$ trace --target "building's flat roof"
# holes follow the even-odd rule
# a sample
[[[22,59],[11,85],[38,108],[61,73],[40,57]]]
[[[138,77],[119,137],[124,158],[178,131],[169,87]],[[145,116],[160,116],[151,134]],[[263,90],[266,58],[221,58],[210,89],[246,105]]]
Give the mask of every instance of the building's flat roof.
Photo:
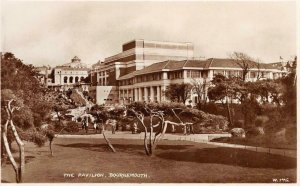
[[[125,43],[122,44],[125,45],[132,42],[137,41],[141,41],[155,43],[163,43],[178,44],[194,44],[191,42],[182,42],[168,41],[163,41],[159,40],[161,41],[155,40],[140,39],[135,39],[131,40]]]

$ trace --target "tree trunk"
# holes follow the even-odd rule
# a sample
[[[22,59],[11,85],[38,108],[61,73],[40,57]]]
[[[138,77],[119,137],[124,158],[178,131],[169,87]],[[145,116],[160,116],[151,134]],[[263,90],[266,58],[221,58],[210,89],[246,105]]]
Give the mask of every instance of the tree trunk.
[[[11,128],[15,137],[17,143],[19,148],[20,164],[18,171],[19,173],[19,183],[23,182],[22,181],[23,175],[25,171],[25,153],[24,144],[20,138],[14,125],[12,120],[10,121],[11,125]]]
[[[228,97],[226,97],[226,103],[227,113],[230,127],[231,126],[233,126],[231,114],[228,100]]]
[[[51,154],[51,156],[53,156],[52,143],[53,140],[49,140],[49,146]]]
[[[102,132],[103,136],[106,142],[112,151],[115,153],[116,151],[113,146],[110,142],[106,137],[105,134],[105,130],[103,125]]]
[[[19,183],[19,175],[18,166],[13,156],[10,148],[9,145],[7,137],[7,130],[9,121],[7,121],[4,127],[4,130],[2,132],[3,143],[8,157],[13,167],[16,174],[16,182]]]

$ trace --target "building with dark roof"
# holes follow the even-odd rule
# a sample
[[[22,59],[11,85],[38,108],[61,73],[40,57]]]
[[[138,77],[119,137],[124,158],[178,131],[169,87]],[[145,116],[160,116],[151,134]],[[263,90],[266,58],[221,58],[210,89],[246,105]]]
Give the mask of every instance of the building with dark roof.
[[[211,81],[216,74],[221,74],[227,77],[231,76],[242,77],[242,69],[236,61],[229,59],[210,58],[206,60],[187,60],[177,61],[171,60],[165,61],[151,65],[142,69],[120,77],[118,78],[119,96],[119,100],[125,100],[125,102],[136,101],[156,102],[167,101],[163,94],[164,92],[170,84],[181,83],[191,83],[195,81],[202,83]],[[246,81],[256,81],[259,75],[260,79],[275,79],[283,76],[287,71],[272,65],[266,64],[259,64],[252,61],[248,61],[251,68],[246,77]],[[191,94],[191,98],[187,102],[191,99],[194,104],[199,99],[196,94]]]
[[[193,44],[188,42],[176,42],[158,41],[154,41],[139,39],[135,39],[137,40],[130,41],[122,45],[122,52],[104,59],[104,62],[100,62],[93,66],[91,73],[91,79],[92,87],[91,91],[95,91],[96,99],[98,104],[109,103],[114,104],[119,102],[119,97],[117,87],[117,80],[118,78],[131,73],[152,65],[159,62],[167,60],[178,60],[193,59]]]
[[[211,58],[204,60],[194,60],[193,53],[193,48],[191,43],[183,43],[157,42],[141,40],[134,40],[123,45],[123,52],[105,59],[105,61],[94,67],[92,71],[92,90],[96,92],[96,96],[97,104],[107,104],[128,103],[134,101],[156,102],[167,101],[164,92],[170,84],[181,83],[191,83],[195,81],[202,83],[211,81],[215,74],[222,74],[225,76],[242,76],[242,69],[238,62],[232,59]],[[246,77],[246,81],[256,81],[258,77],[265,79],[275,79],[283,76],[287,71],[279,67],[278,65],[259,63],[252,61],[246,61],[251,68]],[[196,94],[191,93],[191,97],[187,102],[191,100],[195,103],[202,98],[198,98]]]

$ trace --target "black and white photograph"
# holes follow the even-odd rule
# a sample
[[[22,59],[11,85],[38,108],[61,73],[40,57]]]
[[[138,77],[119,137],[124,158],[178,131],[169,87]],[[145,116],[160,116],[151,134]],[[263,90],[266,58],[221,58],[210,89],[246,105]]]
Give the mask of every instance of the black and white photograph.
[[[56,184],[63,183],[135,184],[139,183],[178,184],[231,184],[252,183],[297,185],[297,96],[297,52],[299,48],[299,4],[296,0],[286,1],[109,1],[84,1],[62,0],[51,1],[33,0],[0,0],[1,106],[1,184],[34,183]]]

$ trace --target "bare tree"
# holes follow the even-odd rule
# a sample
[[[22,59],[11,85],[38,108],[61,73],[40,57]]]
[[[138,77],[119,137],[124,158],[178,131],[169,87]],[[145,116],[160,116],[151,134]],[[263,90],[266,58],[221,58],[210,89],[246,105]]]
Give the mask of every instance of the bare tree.
[[[167,129],[168,125],[173,126],[182,126],[184,127],[189,126],[194,124],[190,122],[183,122],[175,112],[173,108],[172,111],[173,112],[175,117],[178,118],[179,122],[175,122],[167,120],[165,118],[163,111],[158,111],[152,110],[145,106],[145,111],[149,113],[150,117],[150,130],[148,135],[148,132],[147,127],[145,123],[145,116],[142,112],[138,111],[137,112],[134,108],[130,110],[135,114],[135,115],[139,121],[140,121],[144,128],[144,145],[145,151],[148,156],[152,156],[153,155],[155,150],[158,143],[163,137],[164,136]],[[159,122],[154,124],[153,120],[155,117],[159,118]],[[154,129],[158,128],[156,129],[158,129],[156,133],[154,135]]]
[[[8,105],[6,106],[5,107],[8,117],[3,129],[2,134],[2,136],[5,148],[6,151],[9,159],[15,171],[16,177],[16,181],[17,183],[21,183],[25,170],[25,155],[24,144],[22,140],[20,138],[17,131],[12,119],[14,110],[18,110],[20,108],[18,107],[14,107],[11,105],[14,100],[12,99],[8,101]],[[7,138],[8,128],[9,126],[12,131],[16,141],[19,148],[19,154],[20,164],[18,165],[12,154],[11,150],[9,146],[8,140]]]
[[[262,75],[263,75],[261,71],[262,67],[262,65],[260,59],[256,59],[255,64],[255,65],[257,69],[256,80],[260,80],[261,77],[262,79]]]
[[[202,82],[200,79],[195,79],[193,78],[191,83],[193,88],[191,89],[195,91],[198,97],[198,102],[199,104],[200,100],[202,97],[203,96],[204,103],[206,103],[206,90],[208,86],[208,81],[207,83],[205,78]]]
[[[246,77],[249,72],[252,67],[253,69],[253,61],[251,57],[244,53],[240,52],[233,52],[230,56],[234,61],[242,70],[242,77],[243,81],[246,81]]]

